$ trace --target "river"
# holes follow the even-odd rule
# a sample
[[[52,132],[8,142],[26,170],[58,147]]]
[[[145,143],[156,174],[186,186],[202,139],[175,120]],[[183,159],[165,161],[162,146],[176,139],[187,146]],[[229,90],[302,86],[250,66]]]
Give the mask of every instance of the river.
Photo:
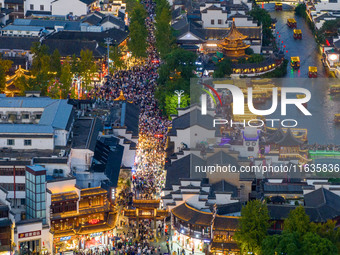
[[[334,121],[334,114],[340,113],[340,96],[335,97],[328,94],[330,84],[340,83],[340,80],[329,78],[321,61],[321,54],[319,54],[315,40],[313,35],[307,24],[302,17],[296,16],[293,11],[274,11],[274,4],[266,4],[265,8],[269,10],[272,17],[277,19],[276,30],[280,36],[279,40],[283,41],[283,45],[286,45],[285,50],[287,50],[286,59],[290,60],[290,56],[300,56],[301,66],[299,70],[293,71],[289,64],[286,77],[279,82],[285,87],[302,87],[308,89],[311,93],[312,97],[308,104],[307,108],[311,112],[312,116],[305,116],[295,107],[288,107],[286,119],[296,119],[298,122],[298,128],[308,128],[308,140],[310,144],[316,143],[321,144],[340,144],[340,125],[335,125]],[[293,29],[290,29],[286,24],[288,18],[294,18],[297,22],[297,28],[302,30],[302,40],[294,40],[293,35]],[[308,78],[308,66],[317,66],[318,70],[318,78],[314,79]],[[269,117],[273,118],[283,119],[278,109],[275,113]],[[271,102],[267,102],[262,109],[267,109],[271,107]]]

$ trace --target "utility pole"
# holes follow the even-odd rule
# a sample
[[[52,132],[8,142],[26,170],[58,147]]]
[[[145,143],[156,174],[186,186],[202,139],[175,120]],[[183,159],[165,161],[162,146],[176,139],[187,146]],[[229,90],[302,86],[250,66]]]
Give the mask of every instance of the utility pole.
[[[104,39],[105,41],[106,46],[107,44],[107,59],[108,73],[108,77],[110,73],[109,68],[109,47],[112,43],[112,38],[108,38],[110,37]]]

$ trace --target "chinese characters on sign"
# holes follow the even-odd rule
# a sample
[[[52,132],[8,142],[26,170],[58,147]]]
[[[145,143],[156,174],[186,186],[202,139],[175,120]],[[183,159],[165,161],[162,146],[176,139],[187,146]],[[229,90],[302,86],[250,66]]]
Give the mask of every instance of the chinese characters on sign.
[[[41,235],[41,231],[39,230],[30,232],[23,233],[19,233],[19,238],[25,238],[30,237],[39,236]]]

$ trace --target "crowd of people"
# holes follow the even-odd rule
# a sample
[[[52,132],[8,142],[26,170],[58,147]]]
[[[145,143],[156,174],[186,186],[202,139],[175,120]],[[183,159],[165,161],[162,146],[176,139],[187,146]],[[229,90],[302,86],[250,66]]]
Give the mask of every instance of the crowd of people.
[[[89,95],[97,100],[98,104],[105,104],[112,106],[115,99],[119,97],[122,91],[124,96],[128,102],[132,102],[140,107],[139,124],[139,138],[134,166],[135,170],[132,189],[139,198],[151,199],[155,197],[155,194],[159,194],[162,187],[165,181],[164,171],[162,171],[165,158],[165,150],[166,134],[171,122],[163,116],[161,111],[158,107],[154,94],[157,85],[158,73],[158,68],[160,64],[160,60],[155,45],[154,25],[155,3],[151,0],[140,1],[144,6],[148,14],[145,23],[148,30],[148,35],[147,40],[148,44],[147,53],[148,56],[143,63],[135,66],[130,69],[117,71],[111,75],[103,86],[95,86]]]

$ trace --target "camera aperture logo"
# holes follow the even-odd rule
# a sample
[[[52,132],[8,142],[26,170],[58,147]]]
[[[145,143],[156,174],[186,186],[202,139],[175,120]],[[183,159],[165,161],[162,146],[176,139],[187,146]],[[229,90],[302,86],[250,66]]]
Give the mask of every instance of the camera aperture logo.
[[[277,87],[272,88],[272,106],[268,109],[256,109],[253,100],[253,88],[249,87],[247,89],[247,105],[250,112],[257,116],[266,116],[270,115],[276,111],[279,104],[278,103],[279,98],[281,99],[280,103],[281,109],[281,116],[287,116],[287,105],[294,105],[306,116],[312,116],[305,106],[311,98],[311,94],[310,91],[304,88],[296,87],[281,87],[281,95],[279,96]],[[244,119],[236,122],[232,119],[214,118],[213,123],[213,128],[217,125],[241,125],[245,127],[247,125],[251,127],[263,127],[267,121],[269,126],[274,127],[275,123],[280,123],[282,127],[290,128],[298,126],[298,121],[295,119],[266,119],[265,121],[261,119],[254,119],[248,120]],[[218,99],[221,106],[223,106],[221,98],[216,89],[227,89],[232,97],[233,106],[232,111],[232,115],[245,115],[245,96],[242,90],[237,86],[229,84],[215,84],[215,89],[208,85],[203,84],[213,92]],[[202,115],[207,115],[207,95],[208,94],[217,106],[216,101],[212,94],[208,90],[203,89],[207,94],[203,94],[201,96],[201,111]],[[289,94],[301,94],[305,96],[298,98],[288,98]]]

